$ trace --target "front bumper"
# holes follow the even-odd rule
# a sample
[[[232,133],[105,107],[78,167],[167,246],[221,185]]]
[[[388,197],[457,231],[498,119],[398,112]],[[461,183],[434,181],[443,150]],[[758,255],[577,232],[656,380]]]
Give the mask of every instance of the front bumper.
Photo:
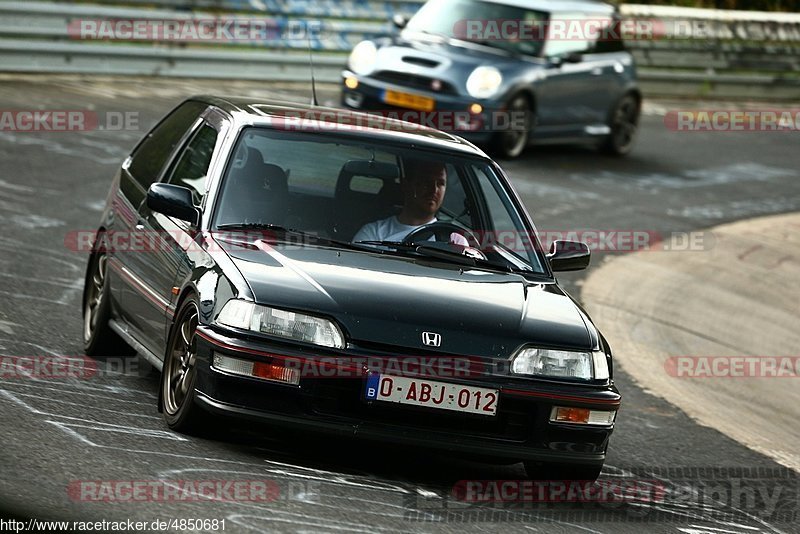
[[[342,84],[341,103],[343,107],[359,111],[378,113],[402,120],[421,124],[462,137],[476,144],[487,144],[494,137],[498,126],[491,123],[498,121],[496,111],[500,111],[500,105],[491,101],[480,101],[466,96],[433,92],[388,83],[365,76],[359,76],[347,70],[342,72]],[[435,107],[433,111],[418,111],[385,103],[385,93],[387,89],[400,91],[435,99]],[[355,89],[351,89],[344,85],[345,78],[356,78],[359,83]],[[470,113],[469,108],[474,103],[480,103],[484,111],[478,114]]]
[[[291,428],[403,445],[436,449],[512,461],[527,460],[600,466],[604,461],[609,438],[614,426],[594,427],[550,423],[549,418],[552,406],[572,406],[615,411],[620,405],[620,395],[613,386],[588,390],[569,388],[562,385],[537,387],[499,382],[488,376],[457,380],[467,385],[496,388],[500,390],[497,415],[492,417],[390,403],[365,401],[363,396],[365,376],[301,378],[298,386],[227,374],[212,367],[213,352],[237,358],[264,361],[277,354],[293,358],[314,358],[301,350],[266,343],[262,340],[244,339],[215,331],[207,327],[200,327],[197,351],[197,402],[207,410],[220,414],[263,421]]]

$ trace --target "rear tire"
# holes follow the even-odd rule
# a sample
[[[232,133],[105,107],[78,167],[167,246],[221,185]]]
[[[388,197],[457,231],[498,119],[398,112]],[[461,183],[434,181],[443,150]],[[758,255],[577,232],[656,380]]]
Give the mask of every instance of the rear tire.
[[[528,477],[535,480],[550,480],[563,481],[567,480],[576,481],[596,481],[602,471],[602,466],[595,466],[564,464],[544,464],[526,461],[523,463]]]
[[[182,305],[172,329],[167,345],[161,380],[160,408],[167,425],[175,431],[188,434],[195,434],[199,432],[202,415],[202,409],[195,403],[196,393],[195,387],[197,374],[196,355],[197,346],[196,333],[199,317],[199,311],[196,301],[189,297]]]
[[[108,257],[103,242],[103,234],[98,234],[98,238],[88,264],[83,295],[82,311],[83,315],[83,329],[84,351],[88,356],[106,356],[129,355],[135,352],[109,327],[108,322],[111,317],[111,308],[108,277]]]

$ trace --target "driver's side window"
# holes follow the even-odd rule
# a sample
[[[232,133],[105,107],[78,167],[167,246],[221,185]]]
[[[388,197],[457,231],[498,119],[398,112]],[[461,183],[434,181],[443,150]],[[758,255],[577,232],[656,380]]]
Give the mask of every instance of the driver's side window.
[[[203,124],[183,150],[168,177],[167,183],[187,187],[192,191],[196,206],[200,204],[205,191],[205,184],[218,133],[211,125]]]
[[[452,164],[446,164],[447,178],[447,184],[446,193],[439,214],[437,218],[442,221],[454,221],[468,227],[472,227],[472,221],[466,200],[466,195],[463,182]]]
[[[594,43],[589,38],[589,24],[597,22],[580,13],[562,13],[554,13],[548,23],[548,30],[544,52],[546,58],[563,58],[572,53],[583,54],[590,53],[594,47]]]

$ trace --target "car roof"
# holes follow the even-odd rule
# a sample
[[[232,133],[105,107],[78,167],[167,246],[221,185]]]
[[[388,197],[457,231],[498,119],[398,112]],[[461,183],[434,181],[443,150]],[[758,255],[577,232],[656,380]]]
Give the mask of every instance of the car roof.
[[[588,0],[481,0],[490,3],[502,4],[527,9],[548,12],[574,12],[609,15],[613,14],[616,8],[612,5],[604,2]]]
[[[289,131],[308,131],[327,132],[349,136],[381,140],[408,146],[416,146],[458,152],[463,154],[487,158],[486,154],[474,145],[460,137],[436,129],[391,118],[346,109],[309,105],[270,99],[261,99],[250,97],[198,95],[189,98],[218,108],[230,115],[238,127],[249,125],[271,127],[275,128],[284,127]],[[302,121],[302,127],[298,127],[298,121]]]

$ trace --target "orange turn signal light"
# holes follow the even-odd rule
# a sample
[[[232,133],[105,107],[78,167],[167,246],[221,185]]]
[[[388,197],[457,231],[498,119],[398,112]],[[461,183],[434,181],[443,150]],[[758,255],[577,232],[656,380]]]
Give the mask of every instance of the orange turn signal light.
[[[252,376],[258,377],[263,379],[272,380],[294,384],[299,383],[299,377],[296,370],[269,363],[255,362],[252,371]]]
[[[559,422],[584,423],[588,423],[590,414],[590,410],[585,408],[563,407],[557,407],[554,421]]]

